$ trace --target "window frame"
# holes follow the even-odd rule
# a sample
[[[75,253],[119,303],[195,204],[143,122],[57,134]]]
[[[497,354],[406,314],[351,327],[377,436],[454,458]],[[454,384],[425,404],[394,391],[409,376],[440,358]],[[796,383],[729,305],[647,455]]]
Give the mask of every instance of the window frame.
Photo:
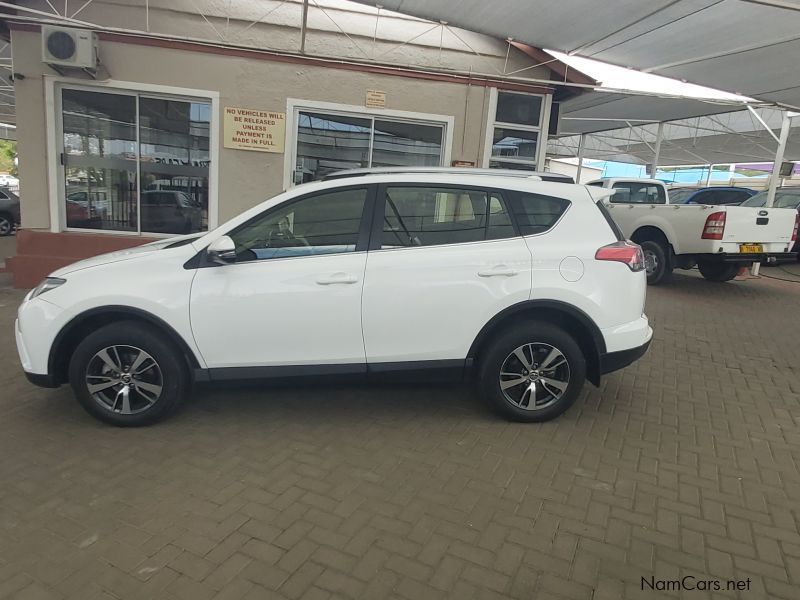
[[[493,187],[457,184],[412,182],[399,181],[377,184],[374,199],[373,213],[368,252],[384,252],[418,250],[468,245],[472,244],[493,243],[502,242],[521,237],[519,228],[510,203],[510,197],[511,191]],[[393,247],[382,248],[383,227],[385,218],[386,192],[389,187],[417,188],[474,191],[486,193],[488,200],[494,195],[499,197],[507,212],[512,226],[513,235],[503,238],[476,240],[468,242],[456,242],[445,244]],[[489,204],[487,201],[487,212]]]
[[[140,231],[139,195],[141,191],[138,109],[138,97],[172,100],[182,102],[200,102],[210,104],[208,191],[208,213],[206,234],[219,226],[219,197],[218,192],[219,168],[220,120],[219,116],[220,96],[219,91],[194,89],[110,79],[102,82],[88,83],[84,80],[60,76],[44,75],[45,95],[45,119],[50,226],[50,232],[77,232],[105,235],[152,238],[169,238],[179,234]],[[62,93],[66,89],[136,97],[137,197],[137,229],[133,231],[68,227],[66,223],[66,200],[65,167],[62,163],[64,148]]]
[[[440,166],[448,166],[451,161],[455,120],[454,116],[387,109],[373,109],[362,106],[291,98],[287,98],[287,124],[285,133],[284,176],[283,188],[287,190],[297,186],[294,182],[294,172],[297,162],[299,116],[300,112],[312,112],[334,116],[353,117],[371,120],[372,132],[370,136],[370,162],[372,157],[372,141],[375,120],[382,120],[443,127]]]
[[[484,136],[483,159],[482,164],[483,168],[490,168],[490,162],[493,160],[529,166],[534,171],[543,171],[546,155],[546,148],[548,140],[550,115],[552,107],[552,94],[540,94],[502,89],[491,86],[488,106],[486,130]],[[539,97],[541,101],[539,126],[534,126],[512,123],[497,120],[497,106],[500,93]],[[492,151],[495,128],[515,129],[536,134],[537,139],[535,158],[492,157]]]
[[[205,247],[200,252],[200,259],[197,268],[210,267],[229,267],[238,265],[269,264],[278,261],[321,258],[321,257],[350,256],[366,252],[369,248],[376,202],[376,184],[352,184],[354,185],[341,186],[320,190],[297,196],[265,209],[244,222],[224,233],[228,238],[257,220],[268,217],[279,210],[283,210],[301,201],[338,192],[360,190],[366,190],[366,195],[359,226],[355,250],[351,252],[328,253],[297,256],[289,256],[265,259],[259,259],[221,264],[211,261]]]

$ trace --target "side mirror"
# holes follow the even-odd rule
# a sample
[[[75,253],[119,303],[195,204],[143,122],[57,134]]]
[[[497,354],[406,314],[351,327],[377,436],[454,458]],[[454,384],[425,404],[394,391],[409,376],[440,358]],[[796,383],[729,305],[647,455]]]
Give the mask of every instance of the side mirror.
[[[235,245],[232,239],[228,236],[222,236],[214,241],[208,246],[206,251],[209,258],[212,262],[219,264],[228,264],[236,261],[236,254]]]

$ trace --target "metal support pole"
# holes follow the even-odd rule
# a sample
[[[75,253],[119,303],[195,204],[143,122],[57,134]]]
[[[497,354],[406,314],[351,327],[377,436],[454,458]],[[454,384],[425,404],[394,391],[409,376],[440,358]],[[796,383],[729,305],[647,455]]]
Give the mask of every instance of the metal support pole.
[[[663,121],[658,123],[656,139],[654,147],[654,155],[653,162],[651,168],[650,177],[655,179],[657,171],[657,167],[660,157],[660,152],[661,144],[663,136],[663,129],[664,125]]]
[[[769,183],[768,194],[766,204],[767,207],[773,207],[779,176],[780,167],[783,161],[790,130],[792,117],[788,112],[784,112],[782,122],[778,146],[775,157]]]
[[[302,8],[301,29],[301,33],[300,54],[305,54],[305,47],[307,24],[307,20],[309,4],[309,0],[304,0]]]
[[[579,139],[578,152],[578,161],[576,175],[576,183],[580,185],[581,172],[582,172],[585,143],[586,134],[581,134]]]
[[[706,178],[706,182],[705,187],[709,187],[712,175],[713,168],[713,164],[709,164],[708,167],[708,172]]]

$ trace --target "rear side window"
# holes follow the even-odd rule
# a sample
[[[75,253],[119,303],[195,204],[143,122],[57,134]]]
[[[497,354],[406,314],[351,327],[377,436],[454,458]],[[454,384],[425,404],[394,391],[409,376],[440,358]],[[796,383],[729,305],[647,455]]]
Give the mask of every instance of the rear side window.
[[[662,186],[641,182],[615,182],[612,187],[617,191],[611,198],[611,203],[630,203],[653,204],[666,204],[666,196]]]
[[[531,235],[545,232],[553,227],[570,205],[569,201],[565,199],[529,193],[518,193],[512,200],[512,209],[522,235]]]
[[[384,221],[380,248],[415,247],[462,243],[508,238],[515,235],[512,223],[503,200],[498,195],[482,190],[439,187],[414,186],[410,187],[389,187],[386,191]]]

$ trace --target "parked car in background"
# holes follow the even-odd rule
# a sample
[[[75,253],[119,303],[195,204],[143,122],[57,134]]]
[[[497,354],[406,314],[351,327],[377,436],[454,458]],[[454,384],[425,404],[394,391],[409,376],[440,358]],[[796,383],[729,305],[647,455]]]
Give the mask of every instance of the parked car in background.
[[[645,256],[648,284],[655,285],[669,278],[674,268],[691,269],[696,265],[705,279],[718,282],[728,281],[734,278],[742,266],[763,261],[795,260],[791,250],[797,238],[798,213],[781,208],[763,209],[744,206],[711,206],[704,204],[673,204],[664,183],[654,179],[609,178],[592,181],[588,185],[616,190],[607,201],[609,212],[626,237],[641,245]]]
[[[704,187],[702,188],[683,188],[671,189],[668,191],[670,204],[693,204],[716,205],[739,205],[758,192],[749,188],[737,187]]]
[[[431,373],[475,381],[486,400],[509,420],[542,421],[557,417],[577,399],[586,379],[598,386],[601,375],[627,366],[646,352],[653,333],[644,311],[646,281],[641,247],[624,240],[599,200],[612,192],[580,185],[544,181],[537,175],[521,171],[501,176],[490,170],[403,172],[377,169],[370,173],[344,173],[332,179],[296,186],[205,234],[174,238],[81,261],[54,272],[27,295],[17,314],[16,341],[23,368],[31,382],[51,388],[69,382],[82,406],[98,419],[120,426],[142,425],[165,416],[190,392],[192,381],[378,374],[395,372],[410,377]]]
[[[800,187],[779,187],[776,191],[773,207],[778,208],[791,208],[800,209]],[[755,207],[764,207],[767,201],[768,191],[764,190],[757,193],[743,203],[742,206]]]
[[[199,231],[202,227],[202,207],[188,194],[181,191],[160,191],[142,191],[141,196],[141,230],[146,232],[161,233],[186,234]],[[134,213],[131,218],[134,225],[136,217]]]
[[[0,189],[0,236],[6,236],[11,235],[17,225],[21,223],[20,204],[20,200],[18,195],[7,189]]]
[[[800,214],[800,187],[782,187],[777,189],[773,206],[779,208],[795,208]],[[766,190],[758,193],[743,203],[743,206],[760,207],[765,207],[768,193]],[[800,241],[796,240],[792,250],[794,252],[798,252],[798,260],[800,260]]]
[[[10,188],[19,189],[19,179],[16,177],[9,174],[0,174],[0,188]]]

